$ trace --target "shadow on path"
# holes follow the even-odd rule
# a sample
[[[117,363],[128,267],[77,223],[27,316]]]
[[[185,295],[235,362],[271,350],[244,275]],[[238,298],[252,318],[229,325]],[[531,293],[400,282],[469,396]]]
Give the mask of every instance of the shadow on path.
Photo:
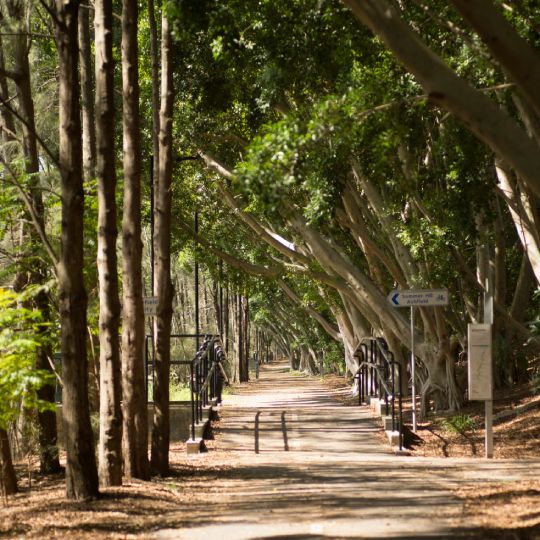
[[[283,363],[262,366],[260,380],[240,386],[236,394],[227,397],[224,404],[215,454],[216,465],[225,465],[218,476],[207,488],[206,507],[194,506],[190,510],[199,517],[183,529],[169,529],[155,534],[159,538],[207,539],[215,537],[221,540],[363,538],[505,538],[503,532],[472,527],[463,520],[463,503],[452,494],[452,489],[464,483],[500,480],[511,482],[536,478],[540,472],[540,462],[489,461],[478,459],[432,459],[396,456],[377,434],[379,426],[367,408],[342,406],[316,379],[291,374]]]

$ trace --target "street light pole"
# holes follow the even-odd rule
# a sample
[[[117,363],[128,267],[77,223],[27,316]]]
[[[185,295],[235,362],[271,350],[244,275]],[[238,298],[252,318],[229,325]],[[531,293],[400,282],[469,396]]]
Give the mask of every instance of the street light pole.
[[[200,332],[199,321],[199,265],[197,259],[195,261],[195,323],[196,345],[196,350],[199,350],[200,341],[199,336]],[[198,238],[199,225],[198,220],[198,212],[196,209],[194,217],[194,225],[195,239],[197,244]]]

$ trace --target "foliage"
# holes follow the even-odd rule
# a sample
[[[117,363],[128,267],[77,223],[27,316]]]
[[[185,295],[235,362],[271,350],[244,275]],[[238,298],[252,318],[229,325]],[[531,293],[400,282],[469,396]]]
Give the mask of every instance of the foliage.
[[[38,327],[42,322],[39,312],[17,305],[28,300],[27,296],[0,288],[0,427],[4,428],[17,416],[21,407],[41,410],[52,407],[51,404],[38,399],[36,392],[42,385],[54,382],[52,376],[44,371],[34,369],[36,351],[40,345],[41,335],[38,331]]]
[[[441,425],[446,431],[458,434],[465,435],[470,432],[474,432],[476,428],[476,423],[474,419],[469,415],[460,414],[444,420]]]

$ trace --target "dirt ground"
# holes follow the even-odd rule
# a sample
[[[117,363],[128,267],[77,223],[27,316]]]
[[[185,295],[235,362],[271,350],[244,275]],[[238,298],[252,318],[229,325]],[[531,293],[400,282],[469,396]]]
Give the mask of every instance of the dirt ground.
[[[465,501],[464,518],[481,527],[486,527],[486,537],[493,535],[500,538],[533,539],[540,538],[540,480],[520,483],[517,487],[514,482],[502,483],[472,483],[455,490],[455,495]],[[508,392],[494,392],[494,414],[514,410],[525,405],[531,408],[516,416],[494,422],[494,459],[540,459],[540,396],[535,395],[529,384],[525,383]],[[461,457],[473,457],[484,458],[484,403],[468,402],[458,414],[468,419],[470,429],[460,432],[449,428],[449,421],[456,417],[456,413],[430,413],[426,419],[418,422],[417,429],[418,439],[410,446],[411,456],[456,458]],[[323,378],[324,384],[333,389],[343,388],[345,378],[329,375]],[[351,396],[348,385],[339,399],[346,405],[357,405],[357,398]],[[405,400],[404,411],[410,411],[411,405],[410,400]],[[381,431],[381,441],[387,441],[386,437]]]
[[[134,481],[117,488],[103,489],[100,499],[84,503],[73,502],[65,500],[63,475],[41,476],[36,473],[36,463],[18,463],[20,493],[0,502],[0,538],[22,538],[119,539],[151,537],[156,530],[186,526],[193,518],[210,519],[206,495],[210,491],[219,492],[219,478],[234,471],[236,456],[221,449],[215,441],[208,441],[209,453],[188,457],[182,444],[171,448],[171,475],[165,478],[155,478],[148,482]],[[517,484],[513,482],[501,483],[472,482],[455,490],[455,495],[464,501],[463,518],[477,527],[486,527],[485,538],[540,538],[540,480]],[[413,456],[477,456],[481,459],[483,452],[482,408],[472,404],[459,413],[472,417],[475,429],[463,434],[450,432],[442,426],[451,415],[433,415],[419,425],[420,440],[412,447]],[[517,417],[498,423],[495,429],[495,457],[499,458],[538,459],[540,447],[540,405]],[[351,397],[343,378],[329,376],[324,378],[324,384],[333,389],[332,394],[346,404],[355,405],[356,399]],[[538,399],[522,388],[522,392],[495,402],[495,413]],[[381,433],[381,445],[385,442]]]
[[[214,441],[208,441],[209,452],[195,456],[186,455],[184,444],[172,445],[170,455],[171,469],[170,476],[144,481],[135,480],[118,487],[102,489],[100,499],[87,502],[66,501],[63,474],[43,476],[36,473],[35,464],[30,470],[27,464],[19,464],[20,493],[3,500],[0,506],[0,538],[20,538],[116,539],[150,537],[154,531],[170,527],[182,527],[195,516],[204,514],[206,493],[213,482],[234,465],[234,461],[218,450],[213,450]],[[179,513],[179,509],[185,509],[184,513]]]

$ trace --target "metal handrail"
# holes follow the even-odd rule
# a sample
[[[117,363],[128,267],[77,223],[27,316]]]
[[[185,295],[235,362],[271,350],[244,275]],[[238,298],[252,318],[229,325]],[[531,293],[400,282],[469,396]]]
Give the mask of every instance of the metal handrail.
[[[355,378],[358,378],[358,386],[359,404],[363,404],[367,396],[377,396],[385,401],[386,414],[387,416],[391,405],[392,431],[396,431],[396,423],[399,434],[399,449],[402,450],[403,440],[403,408],[401,387],[402,375],[402,365],[394,359],[393,353],[383,347],[379,338],[363,338],[355,356],[362,357]],[[398,385],[396,390],[395,372],[397,367],[398,375]],[[398,401],[398,411],[397,416],[395,411],[396,397]]]
[[[362,366],[366,366],[371,367],[376,370],[379,374],[379,382],[383,387],[386,391],[389,397],[393,397],[393,390],[391,390],[388,386],[386,381],[381,373],[381,366],[375,363],[368,361],[362,361],[360,365],[359,366],[359,371]]]
[[[212,335],[176,334],[170,338],[204,338],[203,342],[194,356],[191,360],[171,360],[171,364],[189,366],[190,374],[191,432],[191,439],[195,440],[195,426],[203,419],[203,408],[210,403],[210,399],[215,398],[220,402],[222,386],[219,381],[220,377],[225,383],[229,383],[223,364],[226,359],[220,337]],[[148,367],[150,363],[154,364],[153,360],[149,362],[149,352],[148,341],[151,336],[146,336],[145,349],[146,378],[148,387]]]

